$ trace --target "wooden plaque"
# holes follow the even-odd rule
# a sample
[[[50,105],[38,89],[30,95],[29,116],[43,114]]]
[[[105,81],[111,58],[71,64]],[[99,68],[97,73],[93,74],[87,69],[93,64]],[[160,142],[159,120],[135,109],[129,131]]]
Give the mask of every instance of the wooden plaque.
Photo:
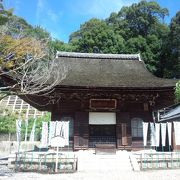
[[[90,108],[93,109],[116,109],[117,103],[116,99],[90,99]]]

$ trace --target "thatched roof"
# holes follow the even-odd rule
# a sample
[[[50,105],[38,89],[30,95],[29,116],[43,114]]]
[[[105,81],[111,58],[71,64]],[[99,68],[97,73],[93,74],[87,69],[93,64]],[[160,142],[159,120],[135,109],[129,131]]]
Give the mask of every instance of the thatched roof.
[[[127,55],[129,54],[105,54],[83,53],[59,52],[57,54],[57,59],[59,62],[59,66],[63,64],[69,66],[69,71],[65,79],[61,82],[60,86],[64,86],[93,87],[106,87],[129,88],[151,88],[170,87],[174,87],[177,80],[164,79],[158,78],[151,74],[146,68],[144,63],[140,58],[139,54]]]

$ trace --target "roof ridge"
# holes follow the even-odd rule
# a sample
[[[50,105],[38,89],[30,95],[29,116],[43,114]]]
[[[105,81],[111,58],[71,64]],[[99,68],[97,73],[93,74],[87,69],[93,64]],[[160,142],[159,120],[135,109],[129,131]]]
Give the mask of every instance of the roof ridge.
[[[79,58],[89,58],[104,59],[114,59],[129,60],[136,60],[141,61],[140,54],[107,54],[91,53],[85,53],[71,52],[67,52],[57,51],[56,55],[57,59],[59,57],[67,57],[72,58],[70,57],[74,58],[72,57]]]

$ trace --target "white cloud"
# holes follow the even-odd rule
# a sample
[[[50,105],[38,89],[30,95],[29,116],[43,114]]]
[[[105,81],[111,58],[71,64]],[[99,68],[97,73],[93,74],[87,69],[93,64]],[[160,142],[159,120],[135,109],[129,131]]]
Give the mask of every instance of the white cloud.
[[[50,9],[48,9],[47,14],[49,17],[53,22],[57,22],[59,18],[59,17],[60,16],[55,13]]]
[[[20,1],[18,0],[15,1],[15,7],[17,13],[20,9]]]
[[[60,17],[61,17],[61,13],[57,13],[52,10],[48,4],[48,1],[46,0],[38,0],[37,3],[36,15],[37,21],[38,24],[42,23],[43,20],[47,20],[46,21],[48,20],[56,23],[56,21],[57,23]]]
[[[44,7],[43,0],[38,0],[37,7],[40,9]]]
[[[103,17],[108,16],[108,13],[119,10],[122,5],[122,3],[118,0],[95,0],[93,1],[92,2],[92,3],[87,12],[88,13],[91,15],[98,16],[100,16],[101,18],[105,18]]]
[[[38,0],[37,3],[36,16],[38,24],[40,20],[41,11],[42,12],[44,8],[44,1],[42,0]]]
[[[109,16],[111,12],[118,12],[121,8],[123,6],[128,6],[141,0],[94,0],[88,1],[90,0],[86,0],[84,1],[79,1],[79,3],[78,5],[80,10],[77,12],[80,14],[88,15],[93,16],[99,18],[105,18]]]
[[[57,7],[53,9],[53,5],[52,3],[51,5],[49,0],[37,0],[36,11],[37,24],[41,25],[43,27],[49,31],[54,38],[63,39],[67,42],[67,37],[65,36],[68,36],[70,24],[68,27],[68,23],[72,22],[73,20],[72,24],[78,24],[82,23],[87,19],[95,17],[98,18],[106,18],[113,12],[118,12],[122,7],[123,6],[128,6],[141,0],[68,0],[70,1],[66,3],[66,6],[62,6],[65,8],[59,8],[59,11]],[[63,25],[64,21],[60,21],[62,17],[66,19],[67,19],[66,24],[64,24]],[[63,0],[59,0],[59,6],[60,6]],[[81,22],[80,18],[84,20]],[[73,27],[72,30],[70,31],[74,31]],[[75,1],[75,3],[71,2]]]
[[[61,36],[62,38],[62,33],[60,29],[58,31],[53,29],[52,29],[50,34],[51,34],[52,37],[56,39],[60,39]]]

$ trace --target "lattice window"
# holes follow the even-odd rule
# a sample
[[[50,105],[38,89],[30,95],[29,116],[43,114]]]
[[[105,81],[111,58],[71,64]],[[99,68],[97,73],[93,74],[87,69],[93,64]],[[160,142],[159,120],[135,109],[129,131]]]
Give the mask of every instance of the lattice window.
[[[132,137],[143,137],[143,126],[142,123],[143,125],[143,120],[140,118],[133,118],[131,121],[131,127]]]

